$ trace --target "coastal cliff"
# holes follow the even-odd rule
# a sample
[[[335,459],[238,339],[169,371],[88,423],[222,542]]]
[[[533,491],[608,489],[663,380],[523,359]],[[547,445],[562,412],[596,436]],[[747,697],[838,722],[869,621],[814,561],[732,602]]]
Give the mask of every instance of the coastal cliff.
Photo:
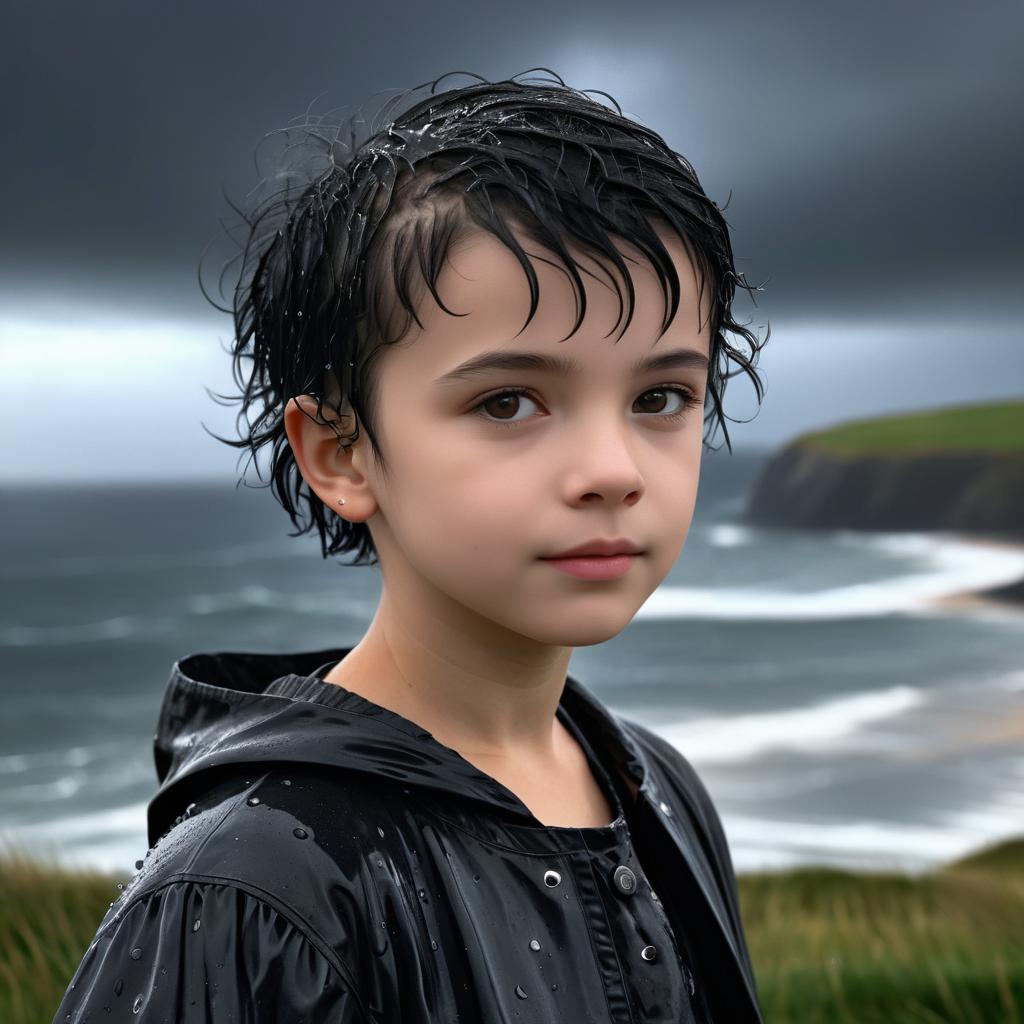
[[[847,423],[799,437],[767,461],[752,488],[743,520],[753,525],[885,531],[947,531],[1024,542],[1024,401],[955,407]]]

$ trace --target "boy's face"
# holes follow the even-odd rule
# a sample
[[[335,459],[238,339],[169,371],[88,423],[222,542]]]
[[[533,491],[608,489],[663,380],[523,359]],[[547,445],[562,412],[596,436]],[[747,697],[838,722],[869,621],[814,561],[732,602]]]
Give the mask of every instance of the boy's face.
[[[684,546],[698,489],[709,344],[709,286],[699,315],[697,278],[682,246],[670,232],[661,234],[682,283],[680,306],[669,330],[658,340],[665,302],[655,274],[639,251],[625,246],[636,292],[632,324],[617,341],[619,303],[605,271],[590,257],[574,254],[598,279],[584,275],[588,312],[579,330],[563,343],[576,318],[576,301],[565,271],[534,258],[540,289],[538,312],[518,338],[529,308],[529,285],[514,255],[489,233],[475,229],[453,247],[437,288],[448,309],[468,316],[454,317],[440,309],[426,290],[416,308],[423,325],[379,356],[378,434],[391,474],[383,478],[367,456],[365,431],[350,456],[338,458],[336,477],[310,480],[330,508],[368,523],[378,550],[388,600],[406,615],[498,643],[526,638],[543,644],[573,647],[600,643],[618,634],[669,572]],[[589,580],[570,575],[542,559],[596,538],[627,538],[643,550],[619,578]],[[447,376],[468,360],[499,350],[573,360],[578,366],[565,376],[544,370],[493,370],[460,379]],[[635,371],[632,364],[671,351],[687,351],[692,361],[676,368]],[[672,388],[688,389],[698,401],[689,408]],[[535,255],[540,247],[519,235],[524,250]],[[530,395],[501,395],[510,388],[526,389]]]

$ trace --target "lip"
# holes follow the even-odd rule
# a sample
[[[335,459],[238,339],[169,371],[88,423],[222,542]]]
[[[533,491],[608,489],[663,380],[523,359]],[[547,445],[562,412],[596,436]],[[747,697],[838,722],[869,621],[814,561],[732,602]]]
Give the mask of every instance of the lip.
[[[595,580],[616,579],[626,574],[633,563],[634,558],[632,554],[624,553],[610,556],[580,556],[542,559],[559,570],[582,579]]]
[[[614,538],[608,539],[598,538],[550,556],[541,556],[546,560],[588,557],[609,557],[617,555],[630,555],[643,553],[641,549],[627,538]]]

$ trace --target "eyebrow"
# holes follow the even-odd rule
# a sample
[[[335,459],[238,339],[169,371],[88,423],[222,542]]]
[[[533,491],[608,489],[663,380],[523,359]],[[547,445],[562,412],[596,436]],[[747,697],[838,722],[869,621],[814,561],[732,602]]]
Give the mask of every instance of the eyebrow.
[[[540,371],[564,377],[577,373],[581,370],[581,363],[569,358],[542,353],[498,350],[481,354],[462,363],[436,380],[438,385],[449,385],[496,371]],[[709,359],[699,351],[690,349],[668,351],[634,362],[630,370],[635,374],[673,369],[708,369]]]

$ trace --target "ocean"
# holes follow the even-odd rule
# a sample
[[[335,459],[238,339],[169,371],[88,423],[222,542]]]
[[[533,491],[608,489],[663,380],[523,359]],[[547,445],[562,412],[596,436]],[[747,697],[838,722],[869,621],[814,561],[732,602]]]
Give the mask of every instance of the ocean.
[[[653,728],[679,749],[697,769],[720,812],[738,873],[807,864],[919,873],[1002,838],[1024,833],[1024,613],[1010,606],[937,604],[947,595],[1024,578],[1024,549],[990,547],[940,534],[868,534],[751,528],[739,522],[747,494],[766,454],[705,452],[696,513],[683,553],[669,575],[619,637],[573,653],[569,671],[614,710]],[[174,661],[194,652],[221,650],[288,651],[357,644],[373,615],[380,590],[379,571],[322,560],[315,538],[289,538],[290,521],[250,468],[249,487],[228,481],[0,488],[0,696],[0,842],[48,860],[130,875],[147,850],[145,807],[157,788],[151,745],[163,693]]]

